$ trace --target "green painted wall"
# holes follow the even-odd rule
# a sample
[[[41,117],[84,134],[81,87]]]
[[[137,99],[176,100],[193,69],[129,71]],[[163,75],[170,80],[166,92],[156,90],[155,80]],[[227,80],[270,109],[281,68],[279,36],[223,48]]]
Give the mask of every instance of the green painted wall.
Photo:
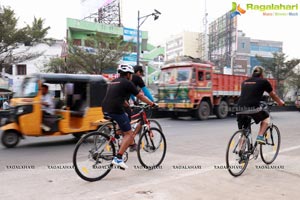
[[[83,39],[87,37],[86,34],[90,33],[91,34],[97,32],[101,32],[110,34],[123,35],[123,27],[119,27],[100,23],[96,23],[87,21],[69,18],[67,18],[67,22],[68,36],[69,39]],[[146,31],[141,31],[142,35],[142,39],[148,39],[148,32]]]

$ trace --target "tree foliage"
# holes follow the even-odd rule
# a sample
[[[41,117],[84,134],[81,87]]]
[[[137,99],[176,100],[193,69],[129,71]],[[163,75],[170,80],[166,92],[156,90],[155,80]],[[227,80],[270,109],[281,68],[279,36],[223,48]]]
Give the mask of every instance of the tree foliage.
[[[33,21],[31,26],[29,25],[27,25],[26,30],[27,34],[27,38],[26,38],[28,43],[32,43],[43,42],[43,41],[47,34],[50,27],[43,28],[44,26],[44,20],[43,20],[40,18],[38,18],[34,17],[34,21]]]
[[[49,72],[57,72],[57,71],[65,73],[67,72],[78,73],[78,72],[92,74],[102,74],[106,69],[111,68],[116,68],[118,63],[124,54],[131,52],[132,47],[131,43],[124,42],[122,38],[118,36],[101,33],[95,33],[97,34],[88,37],[85,41],[85,47],[73,45],[71,40],[68,43],[68,55],[63,64],[62,62],[58,71],[58,66],[53,65],[55,64],[53,58],[47,66],[46,70]],[[59,59],[62,61],[64,59]]]
[[[293,73],[287,81],[290,86],[294,89],[295,89],[296,93],[297,91],[299,96],[300,88],[300,65],[299,65],[294,69]]]
[[[300,62],[300,59],[293,59],[286,61],[287,57],[284,53],[273,53],[273,57],[272,59],[268,59],[258,56],[255,57],[260,61],[262,66],[265,67],[267,73],[271,74],[273,78],[275,78],[277,82],[277,91],[278,95],[282,98],[284,96],[285,84],[285,80],[293,75],[294,75],[293,70]]]
[[[19,48],[24,44],[31,44],[35,42],[40,42],[46,36],[48,31],[51,27],[43,28],[44,20],[35,17],[32,26],[27,25],[27,27],[17,28],[18,19],[16,18],[15,13],[11,8],[1,7],[2,11],[0,15],[0,62],[1,68],[16,63],[22,62],[36,57],[41,54],[35,53],[35,54],[28,52],[28,48]]]

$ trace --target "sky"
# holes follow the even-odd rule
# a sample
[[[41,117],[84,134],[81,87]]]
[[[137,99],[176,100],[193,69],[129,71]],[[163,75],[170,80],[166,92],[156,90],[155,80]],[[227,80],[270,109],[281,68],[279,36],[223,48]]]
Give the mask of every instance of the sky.
[[[203,18],[205,11],[205,0],[186,0],[182,1],[176,0],[121,0],[122,20],[123,25],[128,28],[137,28],[137,13],[139,9],[141,16],[152,13],[156,9],[162,13],[158,20],[154,21],[150,16],[141,27],[141,30],[149,31],[149,42],[155,45],[163,44],[166,38],[184,31],[191,31],[200,32],[204,31]],[[238,29],[243,31],[249,37],[255,39],[283,41],[283,52],[290,58],[300,58],[300,30],[299,26],[300,22],[300,0],[235,0],[235,2],[245,9],[247,4],[298,4],[298,10],[294,11],[299,16],[263,16],[262,12],[258,11],[246,10],[246,13],[238,16]],[[82,6],[81,1],[90,1],[91,4],[102,5],[105,0],[10,0],[0,0],[0,6],[9,6],[14,10],[16,15],[19,19],[19,26],[23,27],[27,24],[31,24],[33,20],[34,16],[45,20],[45,26],[50,26],[48,37],[59,39],[65,38],[66,32],[66,18],[82,19],[87,8]],[[208,15],[208,24],[232,9],[232,0],[206,0],[206,8]],[[97,12],[96,5],[94,10],[88,12]],[[280,11],[287,13],[287,11]]]

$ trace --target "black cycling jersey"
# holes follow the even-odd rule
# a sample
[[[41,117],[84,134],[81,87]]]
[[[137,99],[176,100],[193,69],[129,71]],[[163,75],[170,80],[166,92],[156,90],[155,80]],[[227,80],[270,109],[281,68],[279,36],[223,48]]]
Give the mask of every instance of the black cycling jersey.
[[[145,85],[145,84],[143,80],[139,75],[133,74],[132,79],[133,80],[131,80],[138,89],[140,89],[146,86]]]
[[[273,90],[271,85],[269,81],[266,79],[261,78],[257,77],[251,77],[243,82],[241,88],[241,95],[238,102],[238,106],[241,107],[248,108],[250,109],[254,107],[259,107],[259,102],[263,100],[263,93],[266,92],[270,93]]]
[[[124,112],[124,103],[130,94],[132,94],[136,96],[139,92],[132,82],[123,77],[121,77],[114,80],[108,84],[106,95],[102,103],[102,107],[104,112],[119,114],[125,113]]]

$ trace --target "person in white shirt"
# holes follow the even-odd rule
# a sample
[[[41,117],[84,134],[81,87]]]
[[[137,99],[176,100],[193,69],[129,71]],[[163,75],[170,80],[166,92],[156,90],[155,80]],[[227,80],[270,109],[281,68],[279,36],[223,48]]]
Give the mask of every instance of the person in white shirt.
[[[42,88],[42,95],[43,93],[42,100],[42,110],[46,113],[44,114],[48,114],[53,115],[54,113],[54,106],[53,97],[49,94],[48,89],[49,91],[48,85],[44,85],[43,83]]]
[[[4,101],[2,106],[3,110],[6,110],[10,108],[9,103],[8,104],[7,100]]]

